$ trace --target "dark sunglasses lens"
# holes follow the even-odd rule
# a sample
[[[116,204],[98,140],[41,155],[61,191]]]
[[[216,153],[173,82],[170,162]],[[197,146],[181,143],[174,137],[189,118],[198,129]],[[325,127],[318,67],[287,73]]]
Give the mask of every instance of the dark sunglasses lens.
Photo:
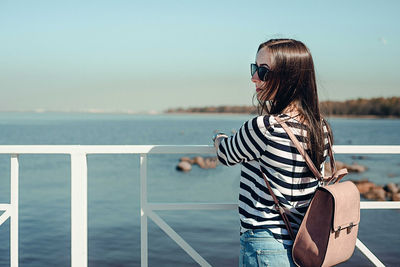
[[[266,78],[268,71],[269,73],[269,69],[265,67],[259,67],[258,70],[258,75],[260,80],[265,81],[267,77]]]
[[[251,77],[252,75],[252,78],[257,70],[258,69],[256,64],[251,64]]]

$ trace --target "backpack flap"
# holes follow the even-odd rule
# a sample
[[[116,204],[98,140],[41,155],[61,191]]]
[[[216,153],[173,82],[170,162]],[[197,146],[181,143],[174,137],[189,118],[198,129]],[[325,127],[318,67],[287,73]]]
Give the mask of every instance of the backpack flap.
[[[358,225],[360,221],[360,194],[356,186],[350,181],[344,181],[346,182],[337,183],[327,186],[320,188],[328,191],[332,195],[334,204],[332,231],[336,232],[346,228],[350,232],[352,227]]]

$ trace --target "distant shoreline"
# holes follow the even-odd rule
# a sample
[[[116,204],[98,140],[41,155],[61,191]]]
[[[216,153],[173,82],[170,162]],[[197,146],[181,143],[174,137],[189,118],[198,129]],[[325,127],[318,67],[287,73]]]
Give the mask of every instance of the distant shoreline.
[[[380,98],[363,99],[361,98],[352,100],[340,101],[323,101],[319,103],[321,114],[330,114],[326,117],[339,118],[400,118],[400,97],[392,97],[386,98],[378,97]],[[206,106],[200,107],[178,108],[172,108],[165,111],[167,113],[176,113],[183,114],[187,113],[194,114],[192,113],[213,114],[254,114],[254,115],[258,114],[256,106],[244,106],[246,105],[238,106],[223,105],[219,106]]]
[[[165,112],[157,115],[164,115],[162,114],[169,115],[225,115],[229,116],[236,115],[240,115],[247,116],[245,115],[252,116],[258,116],[258,114],[240,113],[217,112],[216,112]],[[332,115],[326,116],[326,115],[323,117],[328,118],[347,118],[352,119],[350,118],[363,119],[400,119],[400,117],[394,116],[387,116],[367,115]]]
[[[252,116],[257,116],[258,112],[256,106],[244,105],[221,105],[217,106],[187,107],[170,108],[162,111],[158,110],[136,111],[132,109],[112,109],[90,108],[78,110],[56,110],[40,108],[29,110],[0,111],[0,113],[28,113],[41,114],[45,113],[80,114],[107,115],[154,115],[175,114],[184,115],[182,114],[199,115],[226,115],[231,116],[235,115]],[[400,119],[400,97],[391,97],[385,98],[381,97],[379,98],[361,99],[363,98],[341,101],[321,101],[319,104],[321,113],[328,118],[347,118],[370,119]]]
[[[0,111],[0,114],[10,113],[33,114],[38,114],[36,115],[45,114],[74,114],[103,115],[133,115],[131,116],[140,115],[152,116],[173,115],[192,115],[199,116],[203,115],[212,116],[250,116],[258,116],[258,114],[252,113],[225,112],[191,112],[187,111],[179,112],[139,112],[135,113],[131,112],[101,112],[69,111],[46,111],[42,112],[28,111]],[[364,115],[355,115],[351,114],[347,115],[342,115],[334,114],[332,115],[322,115],[326,118],[334,118],[353,119],[351,118],[360,119],[400,119],[400,116],[392,116]]]

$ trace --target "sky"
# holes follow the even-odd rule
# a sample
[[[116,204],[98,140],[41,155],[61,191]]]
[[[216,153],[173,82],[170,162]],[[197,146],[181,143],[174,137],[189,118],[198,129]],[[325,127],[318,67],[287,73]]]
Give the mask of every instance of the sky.
[[[118,0],[18,1],[0,0],[0,111],[80,111],[135,112],[163,111],[169,108],[229,105],[251,105],[255,89],[250,80],[250,63],[254,62],[257,48],[260,43],[272,38],[293,38],[304,42],[310,49],[314,59],[320,100],[343,100],[360,98],[400,96],[400,20],[398,16],[400,1],[208,1],[122,1]]]

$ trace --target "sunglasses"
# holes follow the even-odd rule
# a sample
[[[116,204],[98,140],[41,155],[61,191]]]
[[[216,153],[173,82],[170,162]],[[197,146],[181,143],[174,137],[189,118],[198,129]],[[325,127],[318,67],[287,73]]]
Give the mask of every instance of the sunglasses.
[[[266,81],[267,75],[271,70],[266,66],[258,66],[255,64],[251,64],[251,77],[253,77],[256,72],[257,72],[259,79],[263,81]]]

